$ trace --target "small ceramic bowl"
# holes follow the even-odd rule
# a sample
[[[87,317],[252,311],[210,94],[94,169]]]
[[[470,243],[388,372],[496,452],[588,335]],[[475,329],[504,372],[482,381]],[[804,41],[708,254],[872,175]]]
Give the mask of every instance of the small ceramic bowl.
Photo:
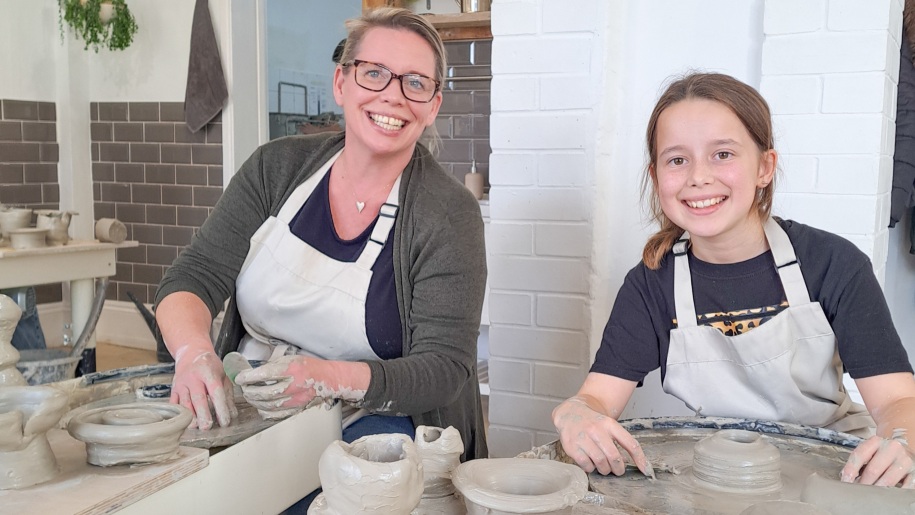
[[[46,247],[46,240],[48,228],[38,228],[30,227],[10,230],[9,235],[11,246],[15,249],[26,249]]]

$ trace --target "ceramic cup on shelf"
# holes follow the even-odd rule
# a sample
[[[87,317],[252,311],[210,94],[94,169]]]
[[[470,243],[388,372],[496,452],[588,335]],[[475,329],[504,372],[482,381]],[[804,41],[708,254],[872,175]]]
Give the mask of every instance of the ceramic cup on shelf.
[[[119,243],[125,241],[127,234],[127,227],[120,221],[113,218],[101,218],[96,222],[95,229],[95,234],[97,239],[102,242]]]
[[[10,240],[10,231],[17,229],[27,228],[30,225],[32,213],[32,209],[24,208],[5,207],[3,210],[0,210],[0,237],[8,243]]]

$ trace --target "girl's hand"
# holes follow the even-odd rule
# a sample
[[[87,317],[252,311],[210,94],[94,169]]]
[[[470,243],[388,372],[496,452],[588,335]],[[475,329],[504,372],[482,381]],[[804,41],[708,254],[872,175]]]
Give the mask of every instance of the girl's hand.
[[[177,354],[170,402],[182,405],[195,415],[189,427],[208,431],[213,425],[212,411],[215,411],[218,424],[222,427],[228,426],[233,418],[237,416],[233,393],[233,386],[224,373],[221,361],[211,348],[196,348],[189,345],[182,348]]]
[[[904,436],[895,436],[891,438],[885,438],[878,436],[872,437],[860,444],[851,454],[841,473],[841,481],[850,483],[855,482],[866,485],[887,486],[895,486],[900,483],[902,488],[915,488],[915,461],[913,461],[913,453]]]
[[[316,396],[313,366],[309,366],[312,359],[301,356],[284,356],[274,361],[270,361],[259,367],[242,371],[235,377],[235,383],[241,386],[245,399],[263,414],[271,413],[275,415],[292,414],[308,405]]]
[[[565,401],[555,408],[552,414],[552,420],[560,434],[560,440],[564,450],[583,469],[589,473],[595,470],[604,475],[612,473],[620,477],[625,471],[625,461],[616,445],[618,445],[628,452],[636,466],[648,477],[654,477],[653,471],[639,443],[613,418],[599,412],[596,402],[585,396],[575,396]]]

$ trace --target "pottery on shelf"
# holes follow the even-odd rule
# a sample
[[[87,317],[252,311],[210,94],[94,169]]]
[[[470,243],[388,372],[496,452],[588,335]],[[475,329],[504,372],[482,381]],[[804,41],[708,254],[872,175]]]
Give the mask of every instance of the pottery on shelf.
[[[69,227],[72,216],[79,214],[71,211],[45,210],[36,210],[37,219],[36,224],[36,228],[46,228],[48,231],[46,240],[48,245],[52,246],[65,245],[69,242],[70,238],[69,233]]]
[[[525,513],[557,514],[570,512],[572,506],[585,498],[588,490],[588,479],[586,474],[579,466],[543,459],[511,458],[474,459],[463,463],[454,470],[453,477],[454,485],[464,500],[468,515],[501,515]]]
[[[9,236],[12,248],[17,249],[29,249],[47,247],[46,237],[48,233],[48,229],[44,228],[27,227],[27,228],[14,229],[9,232]]]
[[[71,436],[86,443],[88,463],[99,466],[154,463],[164,461],[177,455],[179,438],[192,420],[192,413],[184,406],[159,402],[139,402],[95,408],[72,417],[66,427]]]
[[[405,434],[379,434],[364,436],[349,444],[339,440],[331,443],[321,455],[318,465],[319,476],[323,490],[309,508],[308,515],[360,515],[379,514],[400,515],[410,513],[419,503],[423,490],[423,472],[422,461],[413,442]]]
[[[59,467],[47,438],[47,432],[55,426],[68,408],[68,395],[58,389],[47,386],[8,386],[0,388],[0,489],[11,489],[24,488],[50,480],[59,473]]]
[[[125,225],[117,219],[111,218],[100,218],[95,225],[95,235],[98,240],[102,242],[120,243],[126,240],[127,234],[127,229]]]
[[[22,311],[18,304],[8,296],[0,294],[0,387],[9,386],[25,386],[27,382],[23,375],[15,366],[20,359],[20,353],[11,343],[14,332],[22,315]]]
[[[31,220],[32,210],[25,208],[18,208],[4,207],[0,212],[0,237],[8,242],[9,240],[9,231],[29,227]]]

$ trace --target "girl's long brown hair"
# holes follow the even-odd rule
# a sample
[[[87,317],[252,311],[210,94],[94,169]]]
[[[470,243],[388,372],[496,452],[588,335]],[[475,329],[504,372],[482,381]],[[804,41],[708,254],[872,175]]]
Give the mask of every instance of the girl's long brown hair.
[[[657,179],[653,172],[657,163],[657,128],[659,117],[664,110],[678,102],[691,99],[711,100],[727,106],[740,120],[758,146],[761,153],[775,148],[770,111],[767,102],[755,89],[728,75],[716,73],[691,73],[672,82],[661,96],[651,114],[646,132],[646,137],[649,162],[643,174],[642,187],[643,199],[647,197],[650,218],[659,224],[660,230],[650,237],[643,250],[643,263],[652,270],[658,269],[663,258],[685,231],[673,223],[662,211],[657,190]],[[770,214],[775,186],[775,176],[765,187],[758,189],[754,204],[761,221],[767,220]]]

